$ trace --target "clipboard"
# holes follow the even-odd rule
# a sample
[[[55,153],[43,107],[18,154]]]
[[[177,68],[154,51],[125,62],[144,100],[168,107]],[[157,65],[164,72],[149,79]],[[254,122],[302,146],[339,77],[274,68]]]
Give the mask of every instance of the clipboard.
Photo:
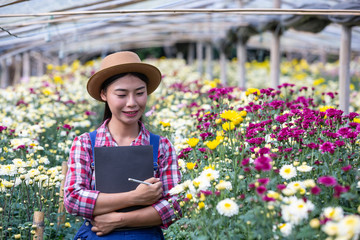
[[[94,154],[95,158],[94,162],[95,172],[95,189],[104,193],[114,193],[127,192],[136,189],[139,183],[128,181],[128,178],[134,178],[143,181],[154,176],[153,163],[153,145],[140,145],[138,146],[128,146],[106,147],[94,147]],[[146,206],[134,206],[118,210],[121,212],[126,212],[131,211],[145,207]]]

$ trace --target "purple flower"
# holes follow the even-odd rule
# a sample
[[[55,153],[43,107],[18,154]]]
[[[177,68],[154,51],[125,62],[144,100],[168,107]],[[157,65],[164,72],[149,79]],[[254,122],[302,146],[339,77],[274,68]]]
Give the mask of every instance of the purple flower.
[[[312,188],[311,189],[311,194],[316,195],[320,194],[321,190],[321,188],[317,186],[316,186]]]
[[[206,152],[206,148],[198,148],[199,151],[203,153]]]
[[[335,186],[337,184],[337,180],[334,177],[330,176],[323,176],[318,178],[318,183],[324,185],[328,187],[331,186]]]
[[[344,187],[340,185],[336,185],[334,188],[334,195],[332,195],[336,198],[339,198],[342,193],[348,192],[349,188],[350,187]]]
[[[328,141],[324,143],[320,146],[320,148],[322,151],[322,153],[328,152],[332,154],[334,153],[335,149],[335,145],[332,143]]]
[[[281,191],[286,188],[286,185],[284,184],[278,184],[277,187],[278,190]]]
[[[259,171],[270,171],[272,167],[270,163],[272,161],[269,157],[261,156],[259,158],[255,159],[254,163],[255,167],[256,170]]]
[[[262,197],[263,201],[268,202],[272,202],[277,200],[271,197],[267,197],[269,196],[265,195]]]
[[[266,192],[267,188],[266,187],[261,185],[262,186],[260,186],[256,188],[256,192],[260,195],[264,194]]]
[[[345,142],[340,140],[336,140],[338,141],[335,141],[335,145],[339,147],[346,145],[345,144]]]
[[[351,170],[352,166],[350,164],[346,166],[341,168],[344,172],[346,172],[350,170]]]
[[[351,132],[351,129],[347,127],[343,127],[341,128],[336,132],[343,137],[347,136],[348,133]]]
[[[248,165],[250,160],[248,159],[250,158],[246,158],[242,160],[241,165],[244,166]]]
[[[279,122],[279,123],[283,123],[287,121],[287,115],[283,115],[275,117],[275,120]]]
[[[261,155],[268,154],[270,151],[270,149],[265,147],[263,148],[261,148],[258,153]]]
[[[269,183],[270,179],[268,178],[261,178],[257,180],[260,184],[265,185],[267,185]]]

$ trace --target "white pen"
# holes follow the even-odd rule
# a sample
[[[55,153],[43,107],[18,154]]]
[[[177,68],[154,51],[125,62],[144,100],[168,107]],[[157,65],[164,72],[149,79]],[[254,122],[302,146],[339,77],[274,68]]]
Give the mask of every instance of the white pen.
[[[139,180],[131,178],[128,178],[128,181],[130,181],[144,184],[149,185],[153,185],[150,183]]]

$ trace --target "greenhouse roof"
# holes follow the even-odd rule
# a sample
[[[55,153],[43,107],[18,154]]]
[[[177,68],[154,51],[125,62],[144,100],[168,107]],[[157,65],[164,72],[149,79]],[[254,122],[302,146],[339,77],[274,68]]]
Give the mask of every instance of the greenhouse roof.
[[[60,1],[40,0],[3,0],[0,5],[0,59],[8,57],[31,50],[60,54],[68,54],[79,53],[96,54],[118,50],[158,46],[172,46],[177,43],[204,41],[215,43],[224,38],[228,38],[230,33],[238,28],[255,29],[248,37],[247,46],[261,48],[269,48],[270,39],[269,30],[282,31],[281,46],[282,50],[287,51],[338,52],[341,36],[341,23],[352,27],[352,52],[360,52],[360,6],[358,2],[346,2],[338,0],[320,0],[316,1],[302,0],[295,1],[285,0],[281,1],[281,10],[302,9],[309,9],[307,13],[292,12],[288,13],[278,11],[278,14],[260,11],[274,8],[274,0],[131,0],[64,0]],[[332,19],[321,10],[340,10],[348,9],[352,15],[341,15],[337,12]],[[305,31],[300,27],[314,26],[315,22],[320,23],[314,31]],[[300,22],[305,20],[293,19],[296,16],[309,16],[311,22]],[[309,15],[311,9],[320,11]],[[295,30],[294,24],[303,31]],[[254,12],[241,12],[246,9]],[[250,32],[241,32],[246,35]],[[340,16],[340,20],[335,18]]]

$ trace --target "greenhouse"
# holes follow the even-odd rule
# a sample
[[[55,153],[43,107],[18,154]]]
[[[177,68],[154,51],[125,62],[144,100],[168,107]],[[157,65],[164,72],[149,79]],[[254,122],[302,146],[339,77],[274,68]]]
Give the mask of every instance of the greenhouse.
[[[3,0],[0,7],[0,239],[124,239],[125,234],[149,234],[157,239],[325,239],[329,240],[360,239],[360,3],[355,0],[290,1],[286,0],[70,0],[57,1],[37,0]],[[101,180],[95,170],[100,147],[128,147],[129,151],[152,144],[150,160],[154,161],[153,178],[143,178],[129,192],[103,192],[98,184]],[[132,157],[115,156],[115,163],[134,162],[139,152]],[[121,168],[122,174],[109,174],[104,178],[111,182],[112,176],[128,174]],[[125,208],[143,205],[140,209],[124,212]],[[79,232],[86,227],[88,236]],[[139,163],[135,169],[144,169]]]

